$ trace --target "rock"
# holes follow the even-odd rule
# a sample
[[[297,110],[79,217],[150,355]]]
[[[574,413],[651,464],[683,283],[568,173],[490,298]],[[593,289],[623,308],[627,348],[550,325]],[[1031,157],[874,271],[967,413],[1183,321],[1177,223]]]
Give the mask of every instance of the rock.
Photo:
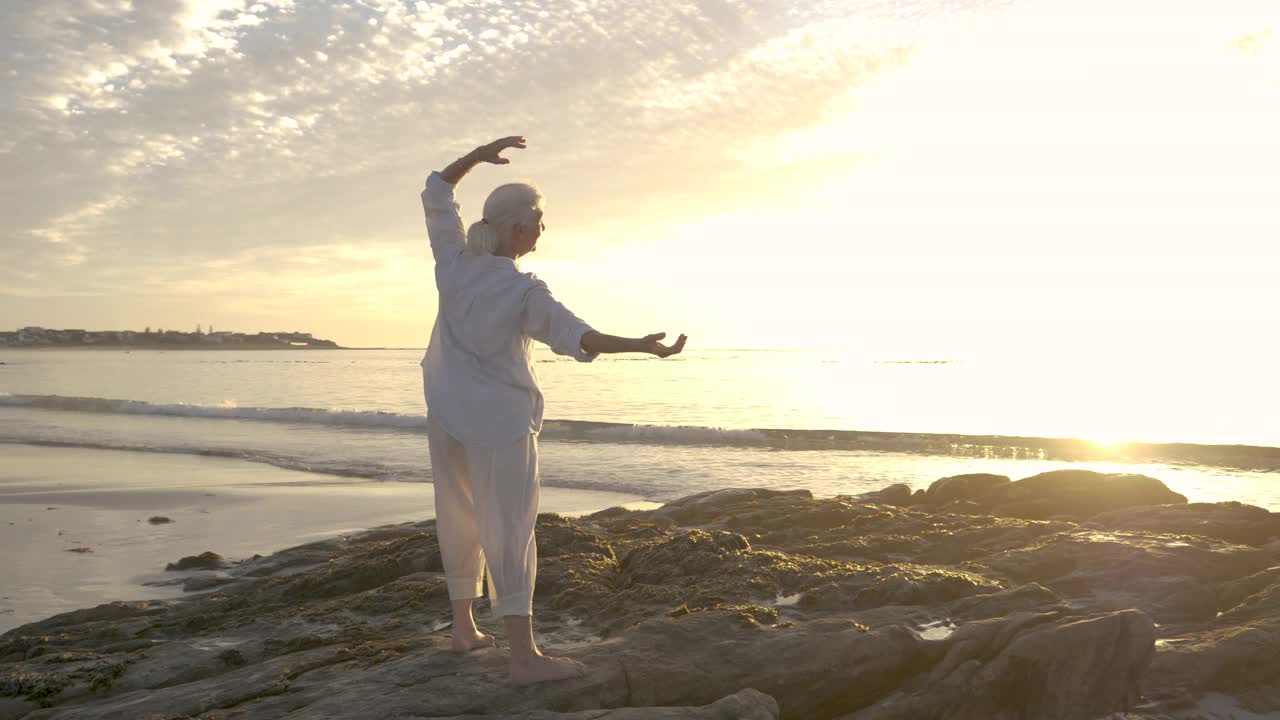
[[[153,516],[148,519],[149,523],[153,525],[165,524],[174,522],[173,520],[165,516]]]
[[[836,619],[786,627],[764,627],[727,612],[712,610],[674,618],[645,621],[628,632],[616,647],[581,653],[580,658],[591,666],[604,666],[612,655],[624,668],[630,703],[641,705],[695,705],[747,686],[776,698],[784,717],[827,718],[865,705],[887,692],[909,674],[918,656],[918,640],[904,627],[892,626],[870,631],[857,623]]]
[[[993,487],[978,499],[984,510],[998,515],[1040,519],[1059,517],[1087,518],[1100,513],[1129,507],[1187,503],[1186,497],[1168,489],[1161,481],[1147,476],[1130,474],[1106,474],[1083,470],[1058,470],[1044,473],[1007,484]]]
[[[937,605],[962,597],[1001,590],[999,583],[976,574],[961,571],[902,564],[869,568],[866,572],[851,573],[844,578],[815,588],[804,593],[798,604],[804,608],[830,610],[872,608],[888,605]]]
[[[22,626],[24,633],[36,635],[43,635],[57,629],[75,626],[93,626],[154,615],[164,611],[163,603],[147,601],[134,601],[130,602],[118,601],[90,608],[63,613],[41,621]],[[3,655],[4,645],[0,642],[0,655]],[[1,640],[10,634],[0,635]]]
[[[1224,583],[1218,589],[1219,605],[1223,610],[1219,623],[1232,625],[1270,619],[1280,619],[1280,565],[1243,578]]]
[[[1280,623],[1271,617],[1239,625],[1234,623],[1208,630],[1181,633],[1161,640],[1148,684],[1148,695],[1164,706],[1174,709],[1219,694],[1233,698],[1245,709],[1257,714],[1240,713],[1241,717],[1280,717],[1280,687],[1276,683],[1274,668],[1280,663]]]
[[[990,574],[1004,575],[1021,582],[1037,582],[1094,610],[1140,608],[1160,622],[1181,622],[1212,619],[1217,610],[1213,584],[1259,571],[1267,567],[1269,559],[1259,550],[1204,538],[1176,537],[1137,533],[1111,533],[1081,529],[1057,533],[1029,546],[983,556],[973,563]]]
[[[410,536],[381,542],[378,552],[352,557],[341,557],[308,572],[288,575],[270,582],[261,593],[292,602],[339,597],[378,588],[408,575],[425,572],[437,572],[443,569],[438,546],[433,535],[420,532]]]
[[[184,557],[175,563],[169,563],[166,567],[166,571],[207,570],[220,569],[226,566],[221,555],[210,551],[199,554],[201,555]]]
[[[683,720],[777,720],[781,717],[777,702],[769,696],[753,689],[747,688],[725,697],[709,705],[697,708],[622,708],[599,714],[594,710],[565,715],[565,720]]]
[[[181,579],[185,588],[209,591],[163,602],[117,603],[61,615],[0,634],[0,711],[38,720],[234,717],[244,720],[397,717],[620,719],[650,717],[957,718],[1102,717],[1115,712],[1155,720],[1220,696],[1259,714],[1279,709],[1273,669],[1280,660],[1280,538],[1251,548],[1204,534],[1170,533],[1168,505],[1134,507],[1098,522],[1031,519],[992,513],[991,497],[1007,503],[1012,482],[973,480],[972,494],[951,482],[947,501],[895,505],[902,491],[870,500],[751,489],[701,493],[652,511],[608,511],[574,519],[545,514],[538,517],[539,566],[534,612],[543,650],[586,661],[588,676],[529,689],[506,684],[506,650],[489,648],[463,656],[448,652],[449,602],[432,521],[394,525],[280,551]],[[482,629],[502,635],[501,623],[481,600],[475,612]],[[1103,522],[1146,524],[1138,530],[1102,528]],[[1054,494],[1044,486],[1028,496],[1037,503]],[[1153,646],[1152,616],[1161,622],[1159,645]]]
[[[1280,536],[1280,513],[1274,513],[1258,507],[1235,502],[1161,505],[1157,507],[1128,508],[1101,513],[1091,517],[1088,525],[1105,529],[1141,530],[1163,533],[1190,534],[1216,538],[1233,543],[1260,546]]]
[[[432,573],[421,572],[403,576],[362,594],[350,606],[353,611],[374,615],[384,615],[409,611],[417,611],[428,612],[448,603],[447,583],[440,577]]]
[[[182,580],[182,588],[184,592],[199,592],[211,589],[235,582],[235,579],[230,577],[208,576],[202,577],[190,577]]]
[[[822,582],[863,572],[847,564],[808,557],[789,556],[778,552],[753,550],[743,535],[721,530],[692,530],[668,540],[645,542],[626,552],[616,566],[597,555],[566,556],[577,582],[570,586],[553,586],[556,607],[578,607],[590,612],[602,625],[601,633],[607,638],[640,621],[682,606],[692,609],[712,608],[721,605],[747,605],[775,601],[777,597],[795,594]],[[539,569],[539,588],[544,573]],[[583,583],[581,579],[590,577],[593,582]]]
[[[218,653],[210,653],[212,663],[208,672],[219,673],[200,678],[189,678],[176,686],[118,692],[91,706],[72,706],[60,711],[39,711],[27,717],[36,720],[42,717],[63,720],[126,720],[151,717],[195,716],[215,708],[228,707],[283,693],[299,675],[327,666],[355,659],[335,653],[331,647],[269,660],[252,666],[233,668],[217,657]],[[67,698],[86,695],[111,688],[111,684],[99,682],[95,689],[90,682],[76,678],[49,697]]]
[[[934,513],[914,508],[904,509],[887,506],[856,506],[857,512],[849,512],[845,524],[831,529],[816,538],[801,528],[782,526],[764,531],[754,542],[762,547],[774,547],[796,554],[805,554],[853,562],[904,562],[951,564],[963,562],[1005,549],[1022,548],[1033,545],[1042,537],[1075,528],[1071,523],[1037,521],[989,516],[959,515],[946,512]],[[801,518],[805,513],[801,510],[792,513]]]
[[[1012,481],[1006,476],[990,474],[966,474],[942,478],[932,483],[922,497],[913,497],[913,503],[941,504],[957,500],[972,500],[980,498],[995,488],[1006,485]]]
[[[545,599],[553,606],[559,609],[577,609],[584,613],[599,612],[602,603],[608,603],[613,595],[613,589],[620,584],[620,573],[616,559],[605,557],[596,553],[560,554],[543,560],[540,556],[534,595]]]
[[[39,703],[23,699],[19,699],[14,697],[0,697],[0,720],[19,720],[38,708],[39,708]]]
[[[738,504],[752,505],[777,499],[795,499],[812,500],[812,494],[807,490],[781,491],[747,488],[730,488],[694,494],[666,504],[661,509],[661,513],[679,524],[686,525],[699,523],[708,513],[721,513],[726,508]]]
[[[898,483],[879,490],[857,495],[853,499],[860,502],[875,503],[902,506],[906,506],[912,503],[912,491],[909,485]]]
[[[578,523],[571,519],[548,513],[543,513],[538,516],[537,532],[538,552],[540,558],[572,553],[594,553],[612,559],[616,559],[613,549],[604,536],[585,529]]]
[[[621,566],[630,576],[633,581],[648,584],[659,584],[667,582],[674,576],[702,576],[719,568],[726,557],[734,558],[750,552],[751,547],[748,541],[740,534],[723,531],[706,532],[699,530],[693,530],[684,536],[668,541],[636,549],[624,557]]]
[[[722,698],[711,704],[698,707],[638,707],[558,713],[550,711],[535,711],[517,714],[450,716],[439,720],[778,720],[780,716],[777,702],[767,695],[748,688]]]
[[[949,603],[947,616],[961,620],[976,620],[1009,616],[1018,613],[1036,610],[1064,610],[1066,607],[1061,598],[1050,590],[1036,583],[1028,583],[1009,590],[1002,590],[994,593],[973,595]]]
[[[298,547],[266,557],[255,555],[241,565],[239,569],[243,575],[251,577],[264,577],[302,572],[307,569],[327,565],[330,561],[346,552],[341,542],[325,541]]]
[[[1194,698],[1215,692],[1244,696],[1259,694],[1263,705],[1256,710],[1280,714],[1280,697],[1275,696],[1276,667],[1280,667],[1280,619],[1273,617],[1240,625],[1225,625],[1178,634],[1160,639],[1148,682],[1148,695],[1157,701],[1174,706],[1194,702]]]
[[[985,621],[964,626],[951,637],[945,657],[927,673],[917,677],[904,688],[867,709],[844,716],[845,720],[907,720],[915,718],[1053,718],[1063,720],[1088,720],[1136,706],[1141,694],[1143,677],[1153,655],[1154,625],[1139,611],[1124,611],[1085,618],[1057,618],[1051,613],[1000,621]],[[1017,634],[1009,638],[1010,625]]]

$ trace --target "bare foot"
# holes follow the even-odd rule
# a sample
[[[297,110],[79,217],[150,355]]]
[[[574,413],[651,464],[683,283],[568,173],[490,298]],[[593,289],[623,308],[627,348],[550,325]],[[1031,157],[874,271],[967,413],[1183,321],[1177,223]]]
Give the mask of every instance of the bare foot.
[[[569,658],[536,655],[531,660],[519,661],[512,660],[509,665],[510,678],[514,685],[526,685],[543,682],[579,677],[586,673],[586,666],[580,662]]]
[[[455,628],[452,634],[451,647],[452,652],[464,653],[486,647],[493,647],[496,641],[492,635],[484,634],[478,630],[460,631]]]

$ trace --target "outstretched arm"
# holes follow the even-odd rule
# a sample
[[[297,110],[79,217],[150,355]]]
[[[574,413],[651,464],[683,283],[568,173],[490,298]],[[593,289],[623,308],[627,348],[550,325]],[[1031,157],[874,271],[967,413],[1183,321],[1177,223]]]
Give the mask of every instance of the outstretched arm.
[[[665,337],[665,333],[658,333],[639,338],[627,338],[600,333],[576,316],[553,297],[545,282],[535,279],[526,295],[523,328],[526,335],[548,345],[555,353],[586,362],[593,360],[600,353],[646,352],[662,358],[681,352],[687,339],[682,334],[672,346],[662,345],[659,341]]]
[[[662,345],[659,341],[665,338],[666,333],[658,333],[639,338],[626,338],[604,334],[593,330],[584,334],[581,339],[581,348],[588,353],[614,353],[635,352],[652,354],[664,358],[681,352],[687,339],[685,335],[680,335],[675,343],[669,346]]]

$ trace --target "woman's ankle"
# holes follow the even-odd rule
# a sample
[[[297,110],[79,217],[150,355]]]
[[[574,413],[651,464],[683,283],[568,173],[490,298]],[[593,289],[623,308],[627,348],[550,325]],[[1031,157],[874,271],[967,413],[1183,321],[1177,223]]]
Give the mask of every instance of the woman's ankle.
[[[540,650],[535,646],[532,650],[513,647],[510,650],[509,660],[511,664],[527,664],[535,661],[543,655]]]
[[[534,662],[541,654],[532,631],[532,620],[530,616],[508,615],[503,617],[504,627],[510,652],[510,659],[513,664]]]

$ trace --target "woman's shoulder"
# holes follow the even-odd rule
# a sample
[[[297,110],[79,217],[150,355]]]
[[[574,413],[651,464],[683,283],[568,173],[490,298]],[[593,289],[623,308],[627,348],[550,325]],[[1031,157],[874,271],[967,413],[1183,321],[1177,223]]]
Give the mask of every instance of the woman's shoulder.
[[[458,257],[474,270],[489,273],[508,274],[521,277],[533,274],[521,272],[517,265],[509,257],[490,255],[476,255],[467,250]]]
[[[472,279],[461,281],[464,286],[488,288],[488,292],[513,293],[525,297],[534,292],[549,292],[547,284],[534,273],[522,271],[510,258],[499,256],[468,256],[469,270],[462,273]]]

